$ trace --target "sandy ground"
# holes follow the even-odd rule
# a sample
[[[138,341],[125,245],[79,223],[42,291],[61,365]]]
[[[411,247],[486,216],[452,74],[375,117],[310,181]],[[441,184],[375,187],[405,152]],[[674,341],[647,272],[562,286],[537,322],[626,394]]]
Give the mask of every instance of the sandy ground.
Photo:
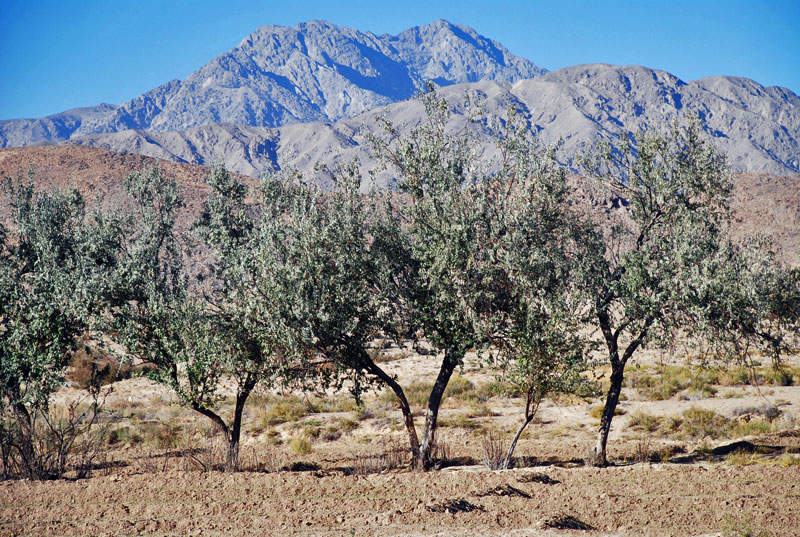
[[[243,458],[250,470],[232,474],[198,471],[185,447],[203,445],[194,437],[186,437],[183,447],[113,446],[89,478],[46,482],[0,481],[0,536],[244,535],[375,536],[432,536],[673,535],[678,536],[743,535],[800,536],[800,464],[778,465],[780,455],[800,452],[800,386],[721,387],[715,397],[648,401],[628,387],[621,406],[625,414],[615,418],[608,455],[614,466],[599,469],[585,467],[581,461],[593,439],[598,422],[588,412],[600,401],[546,402],[517,449],[519,469],[492,472],[479,465],[487,432],[500,431],[507,436],[519,420],[521,400],[492,397],[486,404],[492,411],[470,417],[470,426],[446,426],[439,431],[451,465],[423,474],[400,468],[367,475],[353,475],[361,456],[381,453],[389,439],[402,447],[404,440],[397,411],[374,397],[366,402],[374,413],[359,419],[355,429],[332,441],[314,440],[311,453],[297,454],[286,445],[304,423],[324,426],[355,413],[338,411],[308,415],[272,428],[271,435],[245,427]],[[691,439],[644,434],[629,425],[630,415],[639,410],[658,416],[676,415],[693,406],[713,410],[730,419],[739,408],[778,404],[792,426],[785,430],[747,438]],[[168,391],[141,378],[118,382],[107,402],[114,410],[137,414],[141,422],[203,425],[205,419],[176,405]],[[385,366],[403,382],[428,381],[436,374],[436,358],[410,354]],[[754,464],[740,465],[706,452],[692,456],[693,450],[728,444],[741,439],[767,450]],[[492,378],[473,356],[460,373],[478,385]],[[464,403],[445,402],[441,420],[470,412]],[[640,464],[642,448],[655,460],[669,449],[677,455]],[[66,389],[58,395],[61,400],[73,399],[79,391]],[[573,528],[559,529],[547,527],[560,518]]]
[[[763,466],[733,467],[718,465],[639,464],[605,469],[543,467],[534,470],[553,479],[553,484],[524,482],[534,469],[494,472],[478,469],[451,469],[423,474],[406,472],[356,477],[324,472],[237,473],[168,472],[156,475],[102,476],[76,482],[0,483],[0,534],[5,535],[58,535],[63,536],[104,535],[392,535],[469,535],[490,536],[513,535],[700,535],[748,527],[766,530],[770,536],[796,536],[800,525],[800,467],[781,469]],[[545,530],[542,524],[559,515],[572,515],[595,530]],[[470,512],[431,512],[436,506],[450,500],[465,500],[476,508]],[[502,496],[489,493],[497,486],[513,486],[513,495]]]

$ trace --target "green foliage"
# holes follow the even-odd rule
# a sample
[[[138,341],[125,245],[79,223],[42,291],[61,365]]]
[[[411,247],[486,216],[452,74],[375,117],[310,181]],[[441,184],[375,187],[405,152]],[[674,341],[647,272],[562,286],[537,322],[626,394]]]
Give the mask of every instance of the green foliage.
[[[123,260],[118,275],[120,301],[115,305],[114,327],[128,352],[153,366],[151,377],[168,386],[177,394],[181,402],[211,419],[224,433],[229,446],[226,468],[234,470],[238,463],[238,445],[244,407],[250,394],[259,383],[269,383],[274,375],[276,349],[273,338],[264,337],[264,331],[255,331],[244,314],[248,307],[235,292],[241,282],[230,268],[235,262],[236,249],[249,229],[248,218],[243,209],[244,192],[223,168],[214,167],[209,178],[212,194],[205,204],[202,216],[196,227],[198,238],[205,241],[198,246],[175,231],[176,216],[184,203],[175,181],[156,168],[130,175],[124,185],[134,201],[134,211],[127,217]],[[193,281],[182,252],[183,246],[196,247],[211,259],[211,270],[200,272]],[[216,410],[224,396],[223,383],[231,380],[236,393],[233,421],[227,424]]]
[[[27,182],[8,180],[3,187],[10,211],[0,220],[0,443],[6,471],[9,456],[19,461],[20,473],[35,479],[58,477],[65,471],[66,458],[75,441],[76,422],[64,425],[50,413],[50,395],[64,384],[66,370],[74,352],[82,346],[81,338],[91,327],[101,297],[108,290],[109,265],[114,260],[98,247],[112,236],[109,224],[97,215],[87,216],[82,198],[77,192],[39,192],[34,188],[32,173]],[[90,375],[86,382],[94,396],[98,396],[99,382],[96,375]],[[96,404],[90,413],[93,420],[98,408]]]
[[[641,348],[649,343],[668,345],[681,330],[687,331],[702,322],[709,290],[715,286],[717,275],[711,269],[726,240],[729,217],[728,202],[731,186],[723,158],[702,135],[698,123],[694,122],[685,127],[675,125],[665,134],[649,132],[639,134],[617,148],[605,147],[599,159],[589,165],[589,170],[609,192],[626,200],[629,210],[606,235],[603,243],[587,247],[586,291],[596,324],[603,337],[612,371],[612,377],[597,443],[590,457],[593,464],[606,464],[605,448],[614,408],[618,402],[626,363]]]
[[[800,270],[784,267],[777,261],[771,240],[766,237],[755,237],[736,244],[729,240],[715,257],[703,276],[713,275],[704,294],[700,318],[703,322],[697,326],[697,332],[710,340],[712,350],[724,357],[732,357],[750,366],[753,350],[771,359],[777,377],[783,372],[782,355],[794,350],[800,342]],[[777,384],[792,382],[791,376],[783,374],[781,378],[776,378]]]
[[[550,150],[541,149],[525,123],[510,110],[507,122],[501,126],[480,124],[495,131],[496,159],[478,155],[473,131],[481,119],[478,113],[470,116],[464,129],[455,133],[450,122],[450,105],[431,91],[420,97],[426,111],[426,120],[402,136],[393,124],[381,117],[386,137],[370,137],[375,152],[389,169],[397,174],[398,197],[387,197],[386,218],[376,243],[388,253],[384,256],[391,275],[386,293],[396,305],[408,333],[421,335],[443,357],[439,375],[430,392],[423,445],[432,446],[439,403],[452,373],[469,349],[481,350],[503,341],[507,362],[541,354],[543,340],[538,330],[556,316],[555,298],[563,291],[580,243],[575,237],[587,230],[575,224],[568,207],[565,173]],[[525,373],[543,370],[539,364],[519,365],[520,380]],[[564,329],[561,350],[576,343]],[[517,355],[517,351],[524,344],[529,346]]]

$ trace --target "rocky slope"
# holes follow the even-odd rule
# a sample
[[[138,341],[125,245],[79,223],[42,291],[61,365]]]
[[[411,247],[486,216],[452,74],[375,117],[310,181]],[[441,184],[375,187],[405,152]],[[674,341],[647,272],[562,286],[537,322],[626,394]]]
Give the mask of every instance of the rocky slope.
[[[750,80],[719,77],[686,83],[668,73],[636,66],[586,65],[555,71],[533,79],[508,83],[487,81],[449,86],[440,90],[454,107],[454,129],[464,124],[462,103],[465,92],[480,95],[489,119],[502,119],[512,105],[546,145],[561,141],[560,158],[566,165],[574,165],[575,157],[585,153],[600,139],[614,139],[622,133],[648,128],[664,129],[673,120],[685,121],[692,117],[698,117],[709,139],[725,154],[733,171],[783,174],[800,172],[800,98],[786,89],[763,87]],[[363,133],[378,129],[373,117],[380,112],[405,129],[419,122],[423,115],[421,104],[413,99],[378,108],[351,118],[329,123],[315,122],[289,125],[273,129],[222,124],[212,124],[183,131],[158,132],[135,130],[78,137],[68,142],[114,150],[141,153],[172,160],[201,164],[221,161],[237,172],[254,175],[279,167],[292,166],[309,173],[316,161],[332,164],[357,158],[368,166],[372,162]]]
[[[546,71],[527,60],[514,56],[499,43],[479,35],[473,29],[439,20],[425,26],[412,28],[395,36],[366,33],[320,21],[311,21],[294,27],[266,26],[257,29],[232,50],[217,57],[181,81],[173,80],[119,106],[101,105],[90,112],[74,111],[34,120],[9,120],[0,122],[0,147],[28,145],[47,141],[56,142],[87,134],[115,132],[128,129],[146,129],[152,131],[182,130],[218,122],[249,126],[274,127],[299,122],[336,120],[358,114],[372,108],[411,97],[427,79],[440,86],[480,80],[514,81],[534,77]]]

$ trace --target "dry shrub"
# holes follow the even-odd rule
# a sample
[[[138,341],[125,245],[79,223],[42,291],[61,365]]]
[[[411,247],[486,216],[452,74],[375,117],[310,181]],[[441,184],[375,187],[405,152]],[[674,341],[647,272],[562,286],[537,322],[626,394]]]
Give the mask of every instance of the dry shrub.
[[[652,456],[650,446],[650,441],[647,437],[637,442],[634,455],[634,461],[640,463],[645,462],[649,462],[652,460]]]
[[[205,447],[200,449],[187,452],[187,459],[193,467],[193,469],[199,470],[204,472],[215,471],[223,471],[227,458],[228,447],[227,443],[222,435],[217,435],[210,439]]]
[[[303,436],[295,436],[288,444],[290,449],[294,452],[298,454],[303,454],[303,455],[311,453],[312,449],[312,443],[307,437]]]
[[[307,405],[298,399],[294,398],[288,398],[284,400],[270,404],[260,410],[257,416],[257,423],[264,429],[274,425],[295,421],[307,415],[308,411]]]
[[[362,452],[353,454],[353,475],[364,475],[380,473],[400,468],[406,465],[408,457],[408,450],[404,445],[402,441],[391,439],[378,442],[379,449],[374,452]]]
[[[271,447],[257,449],[253,446],[243,446],[240,451],[239,460],[239,471],[263,472],[274,473],[280,471],[286,467],[288,463],[288,456],[284,451]]]
[[[663,418],[658,417],[641,411],[637,411],[630,414],[629,419],[629,424],[632,428],[644,430],[648,432],[655,432],[660,428]]]
[[[604,405],[597,405],[590,408],[589,412],[589,416],[597,420],[600,420],[603,414],[604,409]],[[614,416],[624,415],[625,411],[617,406],[614,411]]]
[[[74,472],[75,477],[81,478],[89,476],[95,467],[95,462],[105,450],[109,422],[101,422],[100,417],[102,406],[110,390],[101,391],[97,388],[84,397],[63,405],[52,405],[44,409],[30,409],[23,416],[10,410],[0,417],[0,471],[4,478],[26,478],[35,480],[54,479],[62,477],[69,472]]]
[[[439,419],[438,426],[444,428],[448,427],[470,429],[475,429],[481,427],[479,423],[471,420],[471,416],[467,414],[459,412]]]
[[[507,452],[507,444],[504,436],[496,433],[491,433],[483,435],[481,444],[482,448],[482,457],[481,461],[484,466],[491,470],[497,470],[502,468],[504,463]]]

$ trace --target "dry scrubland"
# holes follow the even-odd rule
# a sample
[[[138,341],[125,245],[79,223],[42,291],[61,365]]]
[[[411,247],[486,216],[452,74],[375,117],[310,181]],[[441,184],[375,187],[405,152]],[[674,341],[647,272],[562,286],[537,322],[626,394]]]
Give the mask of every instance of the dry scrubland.
[[[517,447],[514,470],[491,472],[481,463],[501,442],[504,448],[520,419],[522,400],[498,395],[491,371],[471,355],[461,373],[451,381],[441,414],[438,456],[441,468],[425,474],[408,470],[401,418],[388,394],[371,393],[359,407],[345,393],[315,397],[260,392],[248,406],[243,441],[243,472],[230,474],[214,470],[223,462],[223,446],[207,419],[176,404],[167,389],[137,377],[116,382],[106,401],[103,425],[107,437],[89,478],[45,482],[11,481],[0,483],[0,535],[447,535],[798,535],[800,512],[800,356],[791,357],[785,373],[777,376],[767,367],[750,370],[736,367],[696,369],[677,358],[651,353],[631,367],[609,445],[610,468],[584,467],[583,458],[594,439],[602,400],[548,399]],[[429,386],[424,381],[435,376],[436,359],[406,349],[383,349],[384,365],[403,382],[420,417]],[[82,392],[73,386],[56,394],[60,404],[80,396]],[[81,367],[72,370],[73,384],[82,377]]]

